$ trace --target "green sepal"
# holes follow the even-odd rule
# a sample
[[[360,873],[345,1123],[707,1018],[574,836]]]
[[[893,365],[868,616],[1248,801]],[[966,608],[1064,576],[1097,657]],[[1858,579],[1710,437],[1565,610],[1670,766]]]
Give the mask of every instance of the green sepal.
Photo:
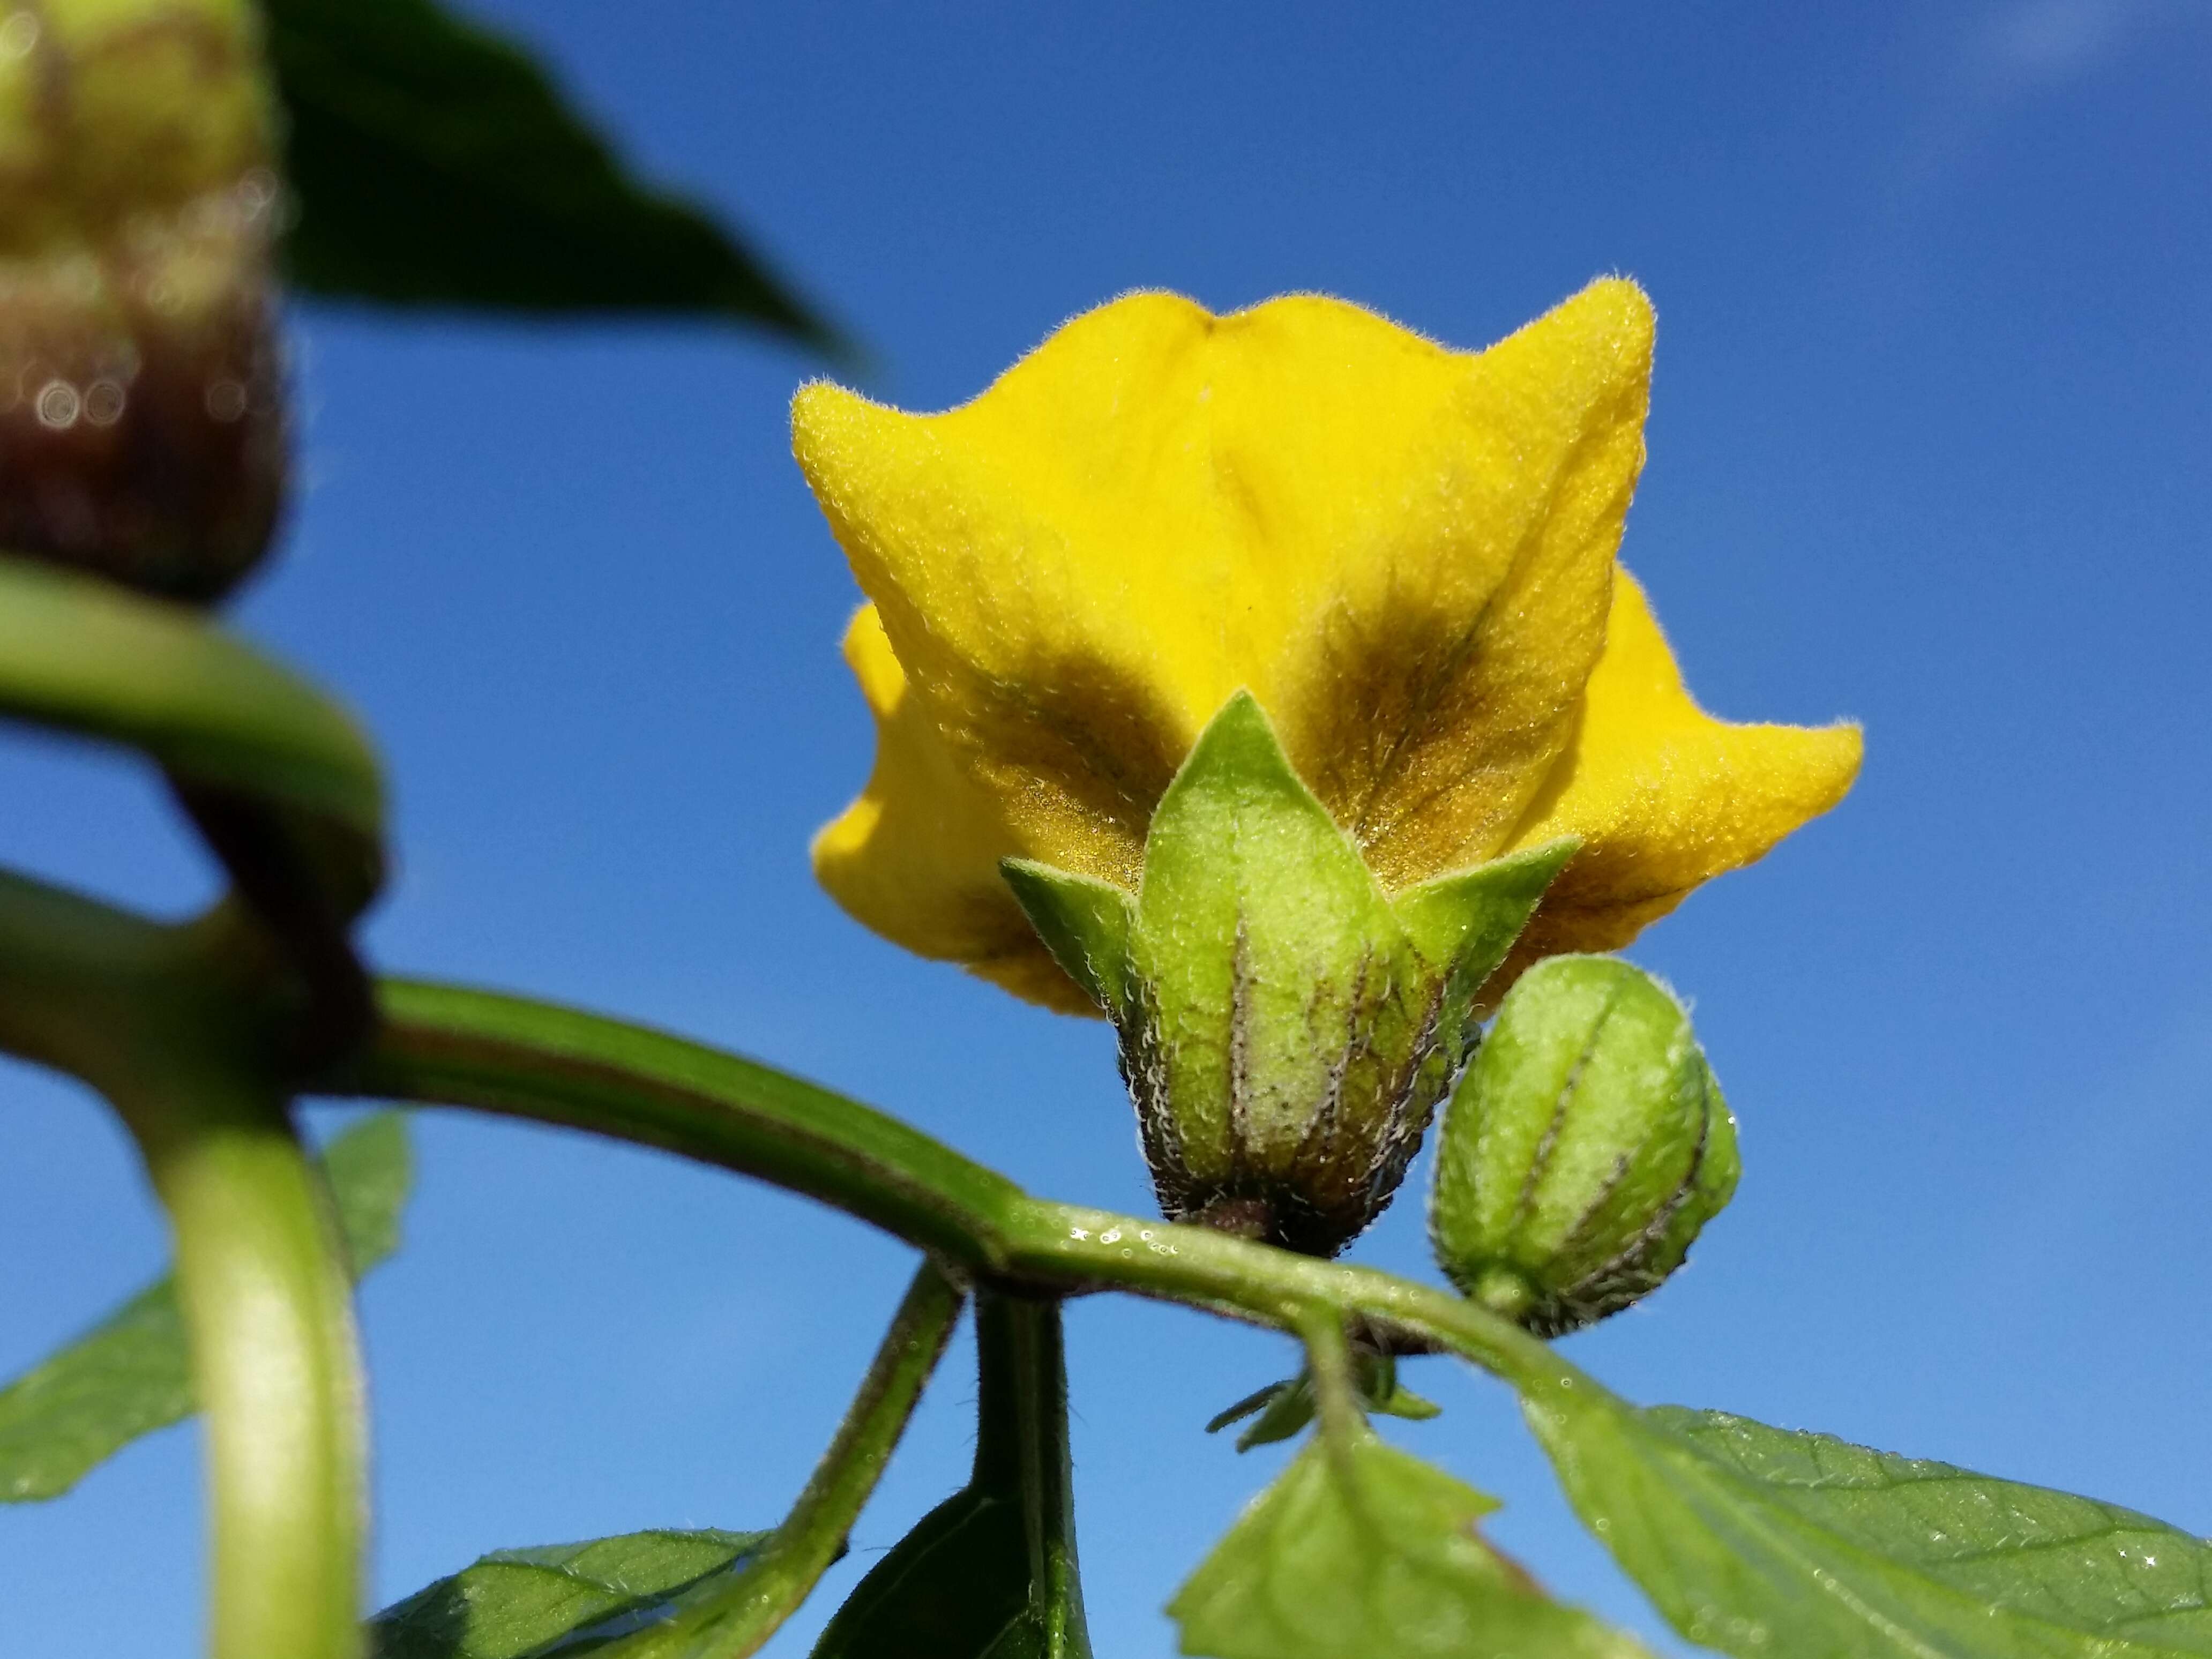
[[[1256,699],[1239,691],[1215,714],[1165,793],[1152,820],[1129,948],[1131,1017],[1122,1021],[1122,1058],[1164,1211],[1174,1219],[1205,1216],[1297,1249],[1329,1255],[1368,1223],[1393,1192],[1458,1055],[1442,1056],[1432,999],[1441,992],[1355,845],[1298,776]]]
[[[1569,837],[1435,879],[1392,898],[1353,841],[1299,776],[1257,700],[1242,690],[1229,697],[1200,736],[1152,816],[1138,891],[1023,860],[1004,860],[1002,875],[1057,963],[1117,1024],[1121,1058],[1164,1212],[1313,1254],[1329,1255],[1365,1227],[1391,1199],[1436,1108],[1473,1045],[1474,994],[1510,949],[1549,884],[1579,844]]]
[[[1364,1431],[1334,1439],[1317,1437],[1249,1508],[1168,1606],[1181,1628],[1182,1651],[1220,1659],[1371,1659],[1377,1654],[1502,1654],[1557,1659],[1637,1659],[1643,1650],[1584,1612],[1549,1600],[1521,1568],[1481,1540],[1474,1524],[1497,1507],[1494,1500]]]
[[[1392,906],[1414,946],[1429,961],[1449,968],[1448,998],[1458,1004],[1469,1000],[1505,958],[1550,885],[1582,845],[1580,838],[1571,835],[1475,866],[1437,877],[1396,895]]]
[[[1224,1409],[1206,1425],[1206,1432],[1212,1434],[1246,1418],[1257,1416],[1235,1443],[1238,1453],[1290,1439],[1304,1430],[1316,1416],[1316,1397],[1310,1368],[1294,1377],[1265,1386]],[[1361,1407],[1370,1413],[1409,1420],[1428,1420],[1441,1414],[1441,1408],[1404,1386],[1400,1379],[1395,1356],[1370,1349],[1356,1349],[1351,1376]]]
[[[1124,1006],[1128,966],[1129,938],[1133,921],[1132,896],[1112,884],[1027,860],[1009,857],[1000,863],[1002,878],[1058,964],[1104,1011],[1113,1014]]]

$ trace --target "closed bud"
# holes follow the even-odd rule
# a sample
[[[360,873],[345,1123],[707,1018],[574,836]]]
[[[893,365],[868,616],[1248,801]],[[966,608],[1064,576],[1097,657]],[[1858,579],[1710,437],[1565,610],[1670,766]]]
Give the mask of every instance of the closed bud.
[[[1681,1263],[1698,1233],[1732,1196],[1740,1170],[1734,1121],[1681,1007],[1661,983],[1619,958],[1565,955],[1541,961],[1515,983],[1446,1109],[1440,1135],[1430,1232],[1440,1265],[1463,1292],[1544,1337],[1562,1334],[1617,1311],[1650,1292]]]
[[[265,550],[281,502],[285,470],[284,417],[269,264],[280,193],[271,163],[272,114],[263,82],[254,10],[245,0],[50,0],[0,17],[0,551],[43,558],[177,598],[210,599],[235,584]]]
[[[1474,991],[1501,959],[1575,843],[1565,841],[1389,895],[1291,766],[1256,701],[1240,692],[1215,716],[1162,799],[1149,826],[1139,891],[1018,860],[1006,864],[1006,879],[1057,961],[1117,1024],[1120,1059],[1164,1212],[1316,1255],[1334,1255],[1388,1204],[1466,1052]]]

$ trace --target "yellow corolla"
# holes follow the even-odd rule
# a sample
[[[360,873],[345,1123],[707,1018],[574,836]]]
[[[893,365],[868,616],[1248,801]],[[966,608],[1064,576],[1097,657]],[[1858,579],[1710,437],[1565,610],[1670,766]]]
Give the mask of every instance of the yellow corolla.
[[[815,842],[814,868],[831,895],[861,922],[919,954],[957,962],[1025,997],[1071,1011],[1097,1012],[1048,955],[999,873],[1011,854],[1134,888],[1152,811],[1200,730],[1240,687],[1257,696],[1300,773],[1390,890],[1566,834],[1583,842],[1487,994],[1538,955],[1619,947],[1710,877],[1747,863],[1843,797],[1860,763],[1858,730],[1725,724],[1692,701],[1639,587],[1614,559],[1642,457],[1654,323],[1640,289],[1607,278],[1484,352],[1454,353],[1352,304],[1293,295],[1224,317],[1167,293],[1133,294],[1067,323],[972,402],[937,415],[893,410],[825,382],[804,387],[793,404],[794,452],[866,597],[844,649],[878,723],[878,754],[866,789]]]

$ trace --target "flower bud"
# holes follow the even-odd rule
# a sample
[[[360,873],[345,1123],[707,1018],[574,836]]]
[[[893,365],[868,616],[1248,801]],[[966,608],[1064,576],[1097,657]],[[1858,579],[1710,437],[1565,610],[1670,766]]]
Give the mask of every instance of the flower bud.
[[[1732,1196],[1739,1171],[1735,1123],[1680,1006],[1658,981],[1616,957],[1563,955],[1538,963],[1514,985],[1448,1105],[1441,1130],[1430,1233],[1440,1266],[1465,1293],[1542,1336],[1563,1334],[1621,1310],[1654,1289],[1681,1263],[1700,1229]]]
[[[1334,1255],[1387,1205],[1466,1051],[1474,989],[1503,957],[1574,843],[1564,841],[1389,895],[1290,764],[1257,702],[1240,692],[1215,716],[1162,799],[1149,825],[1139,893],[1030,862],[1007,860],[1006,879],[1057,961],[1116,1023],[1121,1066],[1138,1110],[1141,1139],[1164,1212],[1318,1255]]]
[[[279,188],[270,166],[273,121],[262,77],[253,9],[242,0],[51,0],[0,19],[0,550],[94,571],[144,590],[196,599],[218,596],[252,568],[266,547],[281,501],[286,453],[269,264]]]

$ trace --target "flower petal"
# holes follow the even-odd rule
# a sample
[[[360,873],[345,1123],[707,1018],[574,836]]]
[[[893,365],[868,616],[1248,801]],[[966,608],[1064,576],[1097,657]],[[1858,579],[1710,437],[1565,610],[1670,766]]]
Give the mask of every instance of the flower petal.
[[[873,770],[864,793],[816,836],[811,851],[816,876],[841,906],[871,929],[919,955],[959,963],[1018,994],[1071,1012],[1097,1013],[1054,962],[1000,877],[999,860],[1015,848],[993,798],[975,785],[910,692],[872,605],[856,613],[847,632],[843,651],[877,722],[878,746]]]
[[[1431,407],[1377,383],[1322,441],[1364,459],[1351,471],[1277,440],[1275,496],[1307,495],[1323,574],[1304,602],[1273,699],[1287,748],[1319,795],[1359,841],[1384,884],[1396,889],[1498,854],[1570,742],[1578,697],[1601,648],[1613,558],[1643,458],[1653,331],[1650,306],[1634,283],[1607,278],[1485,352],[1450,359],[1450,376]]]
[[[1856,776],[1863,752],[1862,733],[1850,723],[1820,728],[1732,724],[1710,717],[1694,702],[1639,585],[1624,568],[1616,574],[1605,649],[1587,684],[1573,748],[1513,837],[1515,846],[1532,846],[1561,835],[1578,835],[1583,846],[1553,884],[1509,961],[1486,988],[1483,1000],[1492,1003],[1522,968],[1546,954],[1615,950],[1676,906],[1695,885],[1760,858],[1789,833],[1839,803]]]
[[[1566,744],[1581,685],[1600,649],[1612,557],[1640,459],[1651,329],[1649,305],[1632,283],[1609,279],[1481,355],[1454,354],[1353,305],[1298,295],[1221,319],[1171,295],[1137,294],[1072,321],[970,404],[937,416],[904,415],[822,383],[803,389],[793,407],[794,449],[920,699],[1026,856],[1134,888],[1149,814],[1198,732],[1235,690],[1248,687],[1276,717],[1292,760],[1394,887],[1495,853]]]

